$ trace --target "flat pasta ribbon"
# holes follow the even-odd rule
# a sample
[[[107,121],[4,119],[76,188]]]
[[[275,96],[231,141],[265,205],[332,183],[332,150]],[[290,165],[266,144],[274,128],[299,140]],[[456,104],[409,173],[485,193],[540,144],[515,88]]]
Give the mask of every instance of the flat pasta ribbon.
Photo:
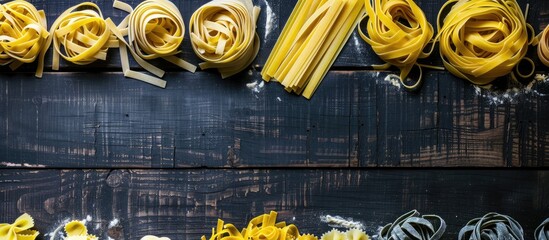
[[[32,227],[34,227],[34,220],[29,214],[25,213],[18,217],[12,224],[4,223],[0,224],[0,240],[34,240],[39,234],[39,232],[35,230],[31,230]]]
[[[438,39],[440,43],[440,55],[446,68],[453,74],[478,85],[486,85],[498,78],[512,73],[527,53],[529,42],[529,31],[533,34],[533,29],[527,22],[516,0],[450,0],[443,5],[438,16]],[[532,65],[532,71],[526,74],[522,74],[516,69],[521,77],[527,77],[535,72],[532,60],[527,62]],[[451,6],[452,7],[441,23],[441,15]]]
[[[421,86],[422,80],[422,67],[416,62],[420,59],[429,57],[434,48],[433,39],[434,31],[432,25],[428,22],[424,13],[413,0],[365,0],[367,14],[362,20],[368,20],[366,24],[367,34],[359,27],[359,34],[372,48],[377,55],[388,64],[373,67],[377,69],[386,69],[392,65],[397,67],[401,70],[400,77],[401,85],[408,90],[416,90]],[[415,83],[411,85],[407,84],[405,81],[414,67],[419,68],[419,77]],[[431,44],[431,48],[426,52],[423,51]]]
[[[404,239],[423,240],[437,240],[441,238],[446,229],[446,223],[442,218],[436,215],[424,215],[420,217],[420,213],[416,210],[412,210],[396,219],[393,223],[388,224],[381,229],[379,235],[381,240],[400,240]]]
[[[549,240],[549,218],[547,218],[541,225],[536,228],[534,236],[535,238],[535,240]]]
[[[335,229],[332,230],[322,235],[321,240],[370,240],[370,238],[364,231],[357,229],[350,229],[345,232],[341,232]]]
[[[47,30],[47,21],[43,10],[38,11],[31,3],[21,0],[16,0],[4,4],[0,4],[0,65],[8,65],[13,71],[24,63],[29,63],[34,62],[43,48],[49,34]]]
[[[500,239],[519,240],[524,240],[524,233],[520,224],[515,220],[509,216],[496,213],[488,213],[482,217],[471,220],[461,229],[458,236],[458,240],[496,240]]]
[[[189,24],[192,46],[194,51],[198,57],[206,62],[199,64],[202,69],[217,68],[221,74],[223,79],[240,72],[249,66],[253,61],[259,52],[260,42],[258,34],[256,32],[256,23],[261,9],[253,4],[251,0],[214,0],[205,4],[195,11],[191,17]]]
[[[110,47],[118,47],[118,42],[108,27],[99,7],[95,3],[89,2],[84,2],[68,9],[60,15],[52,25],[50,29],[50,35],[46,47],[53,43],[52,70],[59,70],[60,57],[72,63],[79,65],[86,65],[94,62],[97,60],[106,60],[107,52]],[[43,64],[44,58],[48,48],[44,48],[41,53],[40,60],[40,64]],[[42,70],[37,74],[38,78],[42,76]]]
[[[220,219],[218,220],[217,227],[212,229],[212,234],[209,240],[319,240],[312,235],[300,235],[300,234],[296,226],[292,224],[287,226],[285,222],[276,222],[277,213],[271,210],[270,214],[266,214],[253,218],[249,223],[247,227],[240,231],[232,224],[226,224]],[[202,236],[201,240],[206,240],[206,236]]]

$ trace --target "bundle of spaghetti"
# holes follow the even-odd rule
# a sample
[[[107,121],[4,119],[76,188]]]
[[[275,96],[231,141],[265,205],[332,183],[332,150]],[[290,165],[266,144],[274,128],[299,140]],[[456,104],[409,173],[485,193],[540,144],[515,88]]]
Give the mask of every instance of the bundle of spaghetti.
[[[440,54],[445,67],[453,74],[478,85],[487,85],[497,78],[510,74],[526,55],[530,41],[528,31],[533,31],[532,27],[526,23],[525,17],[518,4],[515,0],[450,0],[443,5],[438,17],[438,24],[440,47]],[[453,6],[445,17],[441,27],[441,15],[449,6]],[[529,64],[534,64],[529,60]]]
[[[256,32],[256,23],[261,9],[253,4],[251,0],[213,0],[196,10],[191,17],[189,24],[192,46],[194,51],[198,57],[205,61],[199,65],[202,69],[217,68],[223,78],[229,77],[240,72],[249,66],[258,54],[260,44],[259,37]]]
[[[129,5],[121,1],[115,0],[113,6],[130,14],[116,27],[112,22],[113,31],[121,41],[120,50],[123,69],[125,76],[138,79],[149,82],[161,87],[165,87],[165,82],[159,79],[164,75],[164,71],[145,61],[158,58],[162,58],[182,68],[194,73],[197,67],[177,57],[180,52],[179,48],[183,40],[185,32],[185,26],[180,12],[176,5],[168,0],[145,0],[134,9]],[[145,69],[159,78],[157,78],[134,71],[130,70],[128,58],[128,47],[134,59]],[[128,36],[128,41],[125,40],[124,36]]]
[[[25,213],[18,217],[12,224],[4,223],[0,223],[0,240],[34,240],[39,235],[39,231],[30,229],[34,227],[34,220],[29,214]]]
[[[21,0],[16,0],[4,4],[0,4],[0,65],[8,65],[13,71],[24,63],[29,63],[34,62],[43,48],[49,34],[47,30],[47,21],[43,10],[38,11],[31,3]]]
[[[287,226],[285,222],[276,222],[277,214],[275,211],[271,211],[270,214],[266,214],[253,218],[249,223],[247,227],[240,231],[232,224],[226,224],[219,218],[216,228],[212,228],[212,234],[209,240],[318,240],[318,238],[312,235],[307,234],[303,235],[300,234],[296,226],[292,224]],[[206,240],[206,236],[202,236],[201,240]]]
[[[538,44],[537,53],[540,60],[544,65],[549,67],[549,24],[537,38],[538,42]]]
[[[281,34],[262,71],[262,76],[265,81],[275,79],[283,85],[287,91],[301,94],[309,100],[334,62],[358,23],[361,16],[365,13],[364,6],[364,0],[299,0]]]
[[[59,56],[68,61],[75,64],[82,65],[89,64],[98,60],[106,60],[108,49],[112,47],[118,47],[118,42],[108,27],[99,7],[95,3],[85,2],[68,9],[60,15],[52,25],[50,29],[50,35],[46,44],[47,47],[42,49],[40,57],[40,65],[43,66],[44,57],[51,43],[53,42],[53,47],[52,70],[59,70]],[[42,66],[37,74],[37,77],[42,77]]]
[[[367,28],[367,35],[359,27],[359,34],[372,48],[377,55],[388,64],[373,67],[383,71],[392,65],[400,68],[400,83],[408,90],[415,90],[421,86],[422,80],[422,71],[421,66],[417,63],[418,59],[428,58],[434,49],[434,45],[432,40],[434,33],[433,26],[428,22],[424,13],[413,0],[365,0],[367,15],[363,18],[368,20],[366,24]],[[419,68],[419,79],[412,85],[405,84],[405,80],[414,67]],[[431,44],[431,48],[426,52],[423,51]]]

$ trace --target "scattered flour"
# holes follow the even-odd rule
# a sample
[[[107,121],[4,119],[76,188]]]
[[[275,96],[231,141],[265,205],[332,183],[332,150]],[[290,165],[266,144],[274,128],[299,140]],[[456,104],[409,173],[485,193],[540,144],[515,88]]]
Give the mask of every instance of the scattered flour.
[[[516,103],[519,99],[520,96],[545,96],[548,94],[541,93],[534,88],[536,84],[549,82],[549,77],[544,74],[536,74],[534,78],[535,81],[531,81],[528,85],[520,88],[516,87],[508,89],[505,91],[495,91],[484,89],[478,86],[474,86],[475,92],[476,95],[485,98],[489,104],[494,105],[499,105],[507,103]]]
[[[116,219],[111,220],[108,226],[109,229],[114,227],[118,225],[119,223],[119,219],[115,218]]]
[[[274,27],[274,23],[278,21],[278,18],[267,1],[265,1],[266,8],[265,12],[266,14],[265,33],[264,37],[264,41],[267,41],[267,38],[272,31],[275,26]]]
[[[401,86],[400,81],[400,77],[397,75],[393,74],[389,74],[384,78],[384,82],[385,81],[398,88],[399,90]],[[379,72],[376,74],[379,75]]]
[[[350,218],[346,219],[342,217],[338,216],[324,215],[326,216],[321,216],[320,219],[322,222],[327,223],[330,227],[343,228],[348,228],[346,229],[354,228],[359,229],[364,231],[365,227],[362,223],[358,221],[354,221]]]
[[[279,97],[277,97],[277,101],[282,102],[281,98]]]

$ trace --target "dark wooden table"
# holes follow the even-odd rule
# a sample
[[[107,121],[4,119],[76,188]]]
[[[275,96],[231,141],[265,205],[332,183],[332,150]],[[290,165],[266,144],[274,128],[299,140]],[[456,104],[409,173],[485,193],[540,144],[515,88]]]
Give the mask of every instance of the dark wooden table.
[[[372,235],[381,226],[412,209],[441,215],[449,225],[445,239],[456,238],[460,228],[470,219],[494,211],[510,215],[519,221],[525,229],[526,239],[532,239],[534,228],[549,216],[549,172],[542,170],[510,170],[503,167],[547,167],[549,150],[549,82],[535,84],[530,92],[523,91],[512,98],[480,89],[443,71],[427,71],[423,88],[418,93],[407,93],[384,79],[395,71],[373,71],[370,65],[382,63],[363,40],[355,32],[312,100],[288,94],[275,82],[251,89],[248,83],[261,83],[259,74],[296,0],[253,0],[262,7],[257,30],[261,39],[261,51],[251,68],[230,79],[222,80],[215,71],[184,72],[162,61],[154,61],[166,70],[167,89],[160,89],[122,76],[117,50],[111,50],[107,61],[80,67],[63,61],[60,71],[51,71],[49,58],[43,80],[34,78],[35,65],[26,65],[14,73],[2,67],[0,76],[0,222],[11,222],[24,211],[35,217],[37,228],[43,233],[51,232],[62,220],[91,218],[92,232],[106,239],[137,239],[146,234],[157,234],[176,239],[195,239],[210,232],[219,216],[242,227],[252,216],[278,209],[281,219],[294,223],[303,231],[319,235],[331,228],[319,222],[319,217],[326,214],[341,215],[363,221]],[[549,0],[531,0],[528,20],[539,33],[549,22]],[[33,0],[34,5],[46,11],[50,24],[64,9],[81,2],[76,0]],[[433,24],[443,0],[417,0]],[[126,13],[113,9],[111,0],[95,1],[101,7],[105,16],[119,22]],[[208,0],[176,1],[186,21],[197,8]],[[197,64],[187,33],[180,56]],[[533,48],[529,55],[536,61],[538,74],[549,73],[548,68],[540,65]],[[421,169],[415,167],[462,167],[458,169]],[[426,62],[441,65],[439,57],[434,56]],[[498,167],[494,169],[472,169],[468,167]],[[126,1],[135,7],[141,0]],[[120,221],[113,227],[108,224],[115,219]],[[136,63],[131,68],[142,71]],[[526,0],[518,0],[523,8]]]

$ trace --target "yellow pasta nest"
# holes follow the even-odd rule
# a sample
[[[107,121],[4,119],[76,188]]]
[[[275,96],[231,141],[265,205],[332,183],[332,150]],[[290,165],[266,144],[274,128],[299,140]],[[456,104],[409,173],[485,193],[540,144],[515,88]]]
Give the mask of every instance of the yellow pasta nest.
[[[71,7],[60,15],[50,28],[50,33],[52,37],[54,51],[52,65],[53,70],[59,70],[59,56],[72,63],[79,65],[84,65],[92,63],[98,60],[106,60],[107,52],[110,47],[118,47],[118,42],[116,38],[109,29],[99,7],[95,3],[89,2],[84,3]]]
[[[223,78],[229,77],[243,70],[250,65],[257,55],[260,44],[259,37],[256,32],[256,23],[261,8],[254,6],[251,0],[214,0],[204,5],[195,11],[191,18],[189,25],[191,36],[192,47],[197,56],[206,62],[200,64],[201,69],[217,68],[221,74]]]
[[[31,3],[21,0],[16,0],[4,4],[0,4],[0,65],[9,65],[12,71],[24,63],[33,63],[43,48],[49,34],[47,30],[47,24],[45,15],[43,10],[38,11]]]
[[[438,17],[439,28],[440,54],[444,65],[452,74],[478,85],[487,85],[497,78],[510,74],[527,53],[529,42],[528,31],[534,31],[526,22],[525,18],[516,0],[450,0],[443,5]],[[452,7],[441,23],[441,15],[451,6]]]
[[[95,235],[89,234],[87,228],[81,221],[76,221],[76,220],[70,222],[66,224],[64,230],[65,228],[66,235],[65,240],[96,240],[98,239]]]
[[[421,85],[422,79],[421,67],[417,64],[417,60],[426,58],[432,53],[434,44],[431,44],[431,48],[425,53],[424,50],[432,41],[434,33],[432,25],[428,22],[424,13],[413,0],[373,0],[373,6],[370,0],[365,1],[367,14],[364,19],[368,20],[366,24],[367,35],[359,27],[359,33],[366,42],[371,45],[374,52],[383,60],[389,64],[381,66],[374,66],[378,69],[386,69],[392,65],[397,67],[401,70],[400,77],[401,84],[408,90],[415,90]],[[405,81],[414,67],[418,67],[420,75],[416,82],[409,86]]]
[[[277,213],[271,210],[270,214],[266,214],[253,218],[249,223],[247,227],[240,231],[232,224],[226,224],[221,220],[219,219],[216,228],[212,228],[212,234],[209,240],[318,240],[314,235],[300,235],[300,234],[296,226],[292,224],[287,226],[285,222],[276,222]],[[206,240],[206,236],[202,236],[202,240]]]
[[[539,41],[537,51],[538,56],[540,60],[544,65],[549,67],[549,24],[543,31],[539,37]]]
[[[35,230],[31,230],[32,227],[34,227],[34,220],[29,214],[25,213],[18,217],[12,224],[4,223],[0,224],[0,240],[34,240],[39,234],[39,232]]]

